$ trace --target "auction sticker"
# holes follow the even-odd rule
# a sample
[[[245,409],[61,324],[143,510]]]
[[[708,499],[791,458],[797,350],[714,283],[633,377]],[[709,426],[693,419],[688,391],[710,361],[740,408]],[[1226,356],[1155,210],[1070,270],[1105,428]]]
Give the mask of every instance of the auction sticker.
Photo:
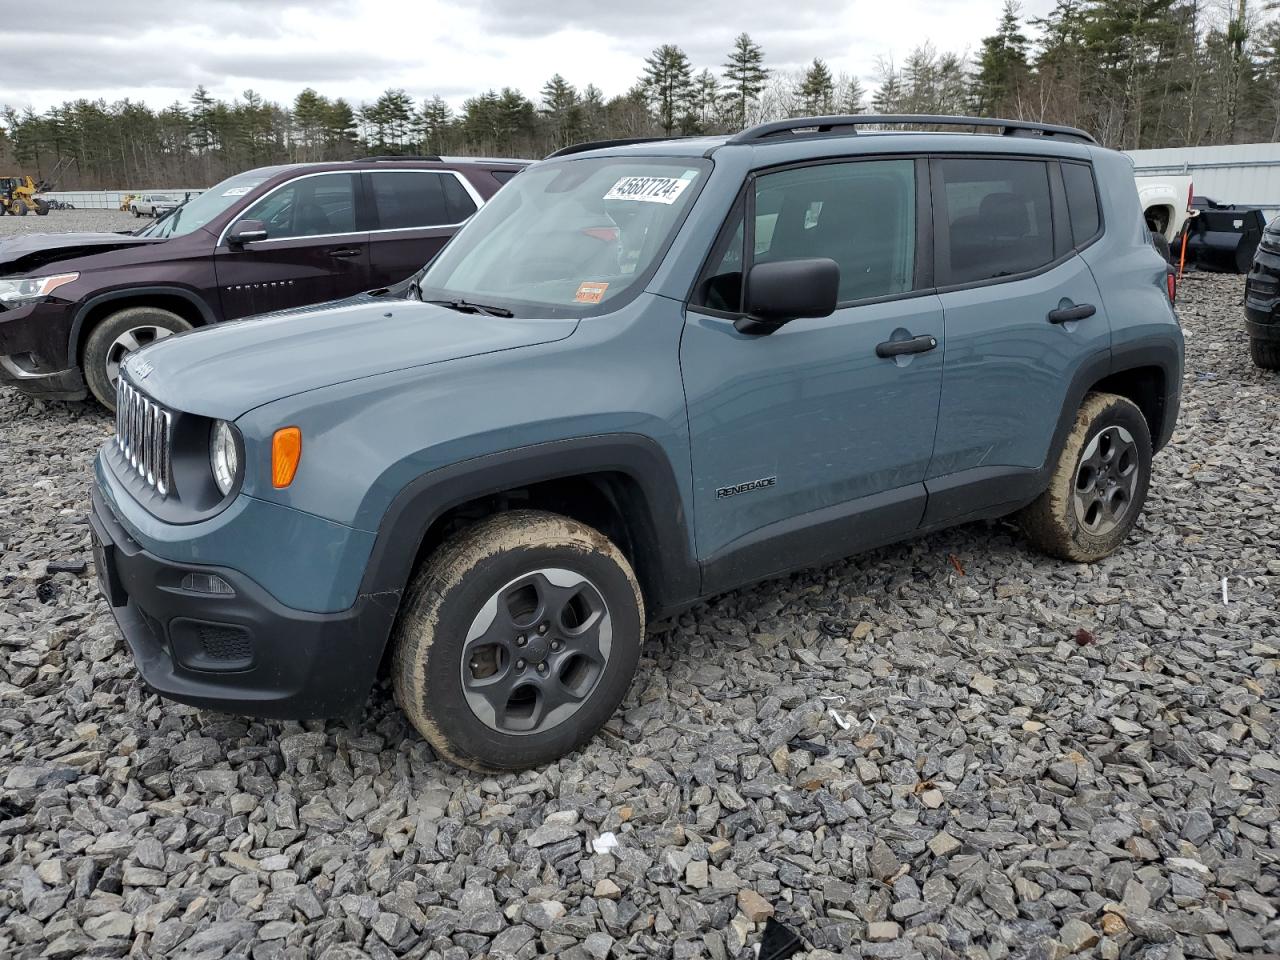
[[[597,304],[601,302],[609,284],[605,282],[592,282],[588,281],[580,284],[574,298],[576,302],[593,304]]]
[[[228,197],[235,197],[247,195],[254,187],[233,187],[223,192],[221,196]]]
[[[623,200],[672,204],[691,183],[691,179],[668,177],[629,176],[620,178],[603,197],[604,200]]]

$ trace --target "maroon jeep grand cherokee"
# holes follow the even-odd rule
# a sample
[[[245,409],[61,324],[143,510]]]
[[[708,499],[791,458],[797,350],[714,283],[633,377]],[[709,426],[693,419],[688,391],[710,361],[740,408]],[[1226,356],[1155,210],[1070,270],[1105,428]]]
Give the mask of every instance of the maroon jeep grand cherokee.
[[[434,257],[460,225],[526,165],[526,161],[390,157],[374,157],[356,161],[264,167],[228,178],[135,234],[31,234],[0,242],[0,382],[51,399],[82,399],[88,392],[112,409],[120,363],[127,354],[152,341],[192,327],[337,299],[403,281]]]

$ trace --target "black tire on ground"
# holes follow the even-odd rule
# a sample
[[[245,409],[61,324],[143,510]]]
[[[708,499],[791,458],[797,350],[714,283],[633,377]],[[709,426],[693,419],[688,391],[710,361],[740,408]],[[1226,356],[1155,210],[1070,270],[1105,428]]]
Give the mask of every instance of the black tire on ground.
[[[140,218],[141,214],[140,210],[136,206],[132,206],[131,210],[135,218]]]
[[[1250,338],[1250,350],[1253,362],[1259,368],[1269,370],[1280,370],[1280,340],[1266,340],[1258,338]]]
[[[610,540],[592,528],[563,516],[534,510],[519,510],[494,515],[455,535],[435,551],[411,580],[393,636],[393,680],[398,702],[416,728],[442,757],[472,769],[488,772],[519,769],[551,762],[585,744],[615,712],[634,676],[643,636],[644,612],[640,590],[629,562]],[[561,703],[559,720],[543,715],[562,691],[573,689],[572,703]],[[576,651],[607,652],[591,664]],[[484,720],[479,710],[500,703],[501,717],[495,708]],[[493,644],[469,642],[472,630],[480,630],[476,638]],[[521,733],[519,723],[535,724]]]
[[[21,200],[15,200],[11,206],[11,212],[13,215],[22,217],[27,215],[28,208],[25,202]]]
[[[1172,263],[1172,254],[1170,244],[1163,234],[1153,232],[1151,236],[1153,246],[1157,249],[1167,262]]]
[[[43,200],[37,198],[34,199],[35,211],[38,216],[45,216],[49,213],[50,207],[48,203]]]
[[[104,318],[93,327],[83,348],[83,374],[90,393],[109,410],[115,410],[115,385],[108,371],[109,354],[115,341],[127,332],[144,328],[155,327],[177,333],[192,329],[192,324],[172,312],[154,307],[143,306],[123,309]]]
[[[1150,480],[1152,445],[1148,425],[1140,409],[1126,398],[1106,393],[1091,393],[1085,398],[1055,466],[1047,489],[1017,517],[1029,541],[1043,552],[1068,561],[1093,562],[1110,554],[1126,539],[1143,507]]]

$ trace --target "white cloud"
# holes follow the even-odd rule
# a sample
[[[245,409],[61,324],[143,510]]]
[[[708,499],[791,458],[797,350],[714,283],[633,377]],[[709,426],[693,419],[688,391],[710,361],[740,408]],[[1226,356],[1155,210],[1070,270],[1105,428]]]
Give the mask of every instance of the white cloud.
[[[143,100],[156,107],[188,98],[197,83],[228,100],[250,87],[270,100],[287,103],[306,85],[357,104],[371,100],[388,87],[403,87],[418,100],[438,93],[457,106],[467,95],[512,85],[534,99],[546,79],[557,71],[579,87],[594,82],[610,96],[628,90],[642,71],[644,57],[659,43],[675,43],[688,52],[696,68],[718,71],[735,36],[744,30],[763,46],[770,68],[795,71],[818,55],[836,72],[871,80],[878,55],[902,60],[911,48],[928,40],[940,49],[976,53],[982,37],[994,31],[1002,0],[898,0],[892,4],[864,0],[838,5],[826,0],[742,3],[738,0],[650,0],[645,4],[602,4],[595,0],[478,0],[209,0],[59,0],[57,17],[12,24],[0,66],[0,101],[40,110],[77,97]],[[1053,0],[1025,0],[1024,15],[1044,15]]]

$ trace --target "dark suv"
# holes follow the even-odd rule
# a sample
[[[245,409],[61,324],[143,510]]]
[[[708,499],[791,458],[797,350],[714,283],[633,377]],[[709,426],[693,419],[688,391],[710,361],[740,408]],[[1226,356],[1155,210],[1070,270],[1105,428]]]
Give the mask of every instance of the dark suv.
[[[432,258],[461,225],[526,164],[518,160],[445,160],[438,157],[374,157],[356,161],[264,167],[230,177],[137,233],[27,235],[0,242],[0,381],[45,398],[75,400],[89,393],[113,409],[120,361],[138,347],[192,327],[337,299],[404,280]]]
[[[1280,216],[1268,223],[1258,247],[1246,281],[1245,294],[1246,329],[1249,334],[1253,361],[1260,368],[1272,370],[1280,369]]]

